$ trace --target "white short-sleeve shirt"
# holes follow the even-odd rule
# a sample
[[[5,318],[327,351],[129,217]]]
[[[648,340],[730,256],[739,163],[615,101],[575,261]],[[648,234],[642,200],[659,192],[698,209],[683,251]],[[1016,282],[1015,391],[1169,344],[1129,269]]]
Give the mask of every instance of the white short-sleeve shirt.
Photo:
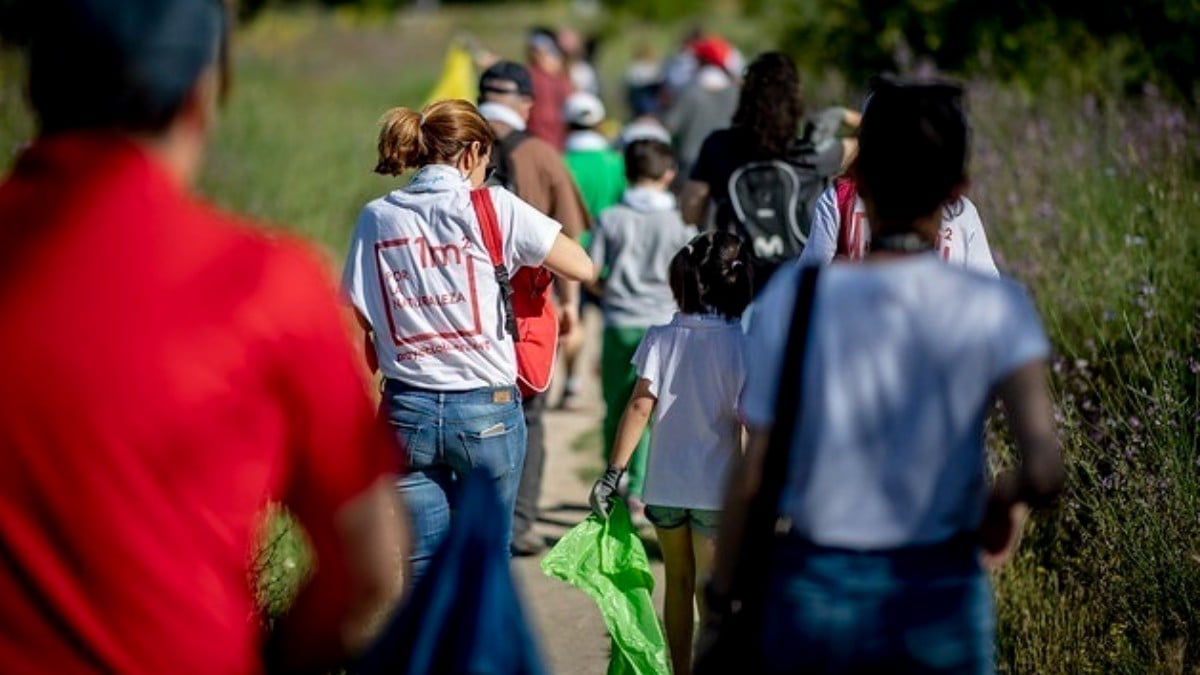
[[[992,276],[1000,276],[992,257],[985,230],[975,205],[965,196],[960,201],[945,211],[935,248],[940,258],[946,262],[968,268]],[[824,191],[816,202],[809,238],[800,257],[803,264],[826,264],[832,261],[837,251],[842,225],[837,205],[836,186],[831,186]],[[863,258],[870,239],[869,225],[864,202],[856,196],[855,205],[850,217],[848,239],[851,244],[850,258],[856,260]]]
[[[416,173],[408,186],[368,203],[359,216],[346,259],[342,284],[354,306],[370,323],[375,336],[375,346],[382,375],[421,388],[443,391],[509,385],[515,383],[516,367],[512,338],[505,332],[499,289],[470,198],[470,185],[454,167],[430,164]],[[502,187],[490,189],[502,238],[504,262],[511,274],[520,267],[540,265],[544,260],[562,227]]]
[[[649,380],[650,391],[657,399],[643,498],[648,505],[713,510],[719,509],[730,463],[740,450],[741,425],[737,412],[738,399],[745,380],[742,352],[745,336],[738,321],[730,321],[718,316],[676,313],[670,324],[649,328],[632,360],[640,377]]]
[[[805,362],[801,415],[790,458],[788,486],[780,507],[799,533],[820,545],[875,550],[938,542],[977,528],[986,494],[983,428],[994,386],[1020,366],[1049,355],[1049,346],[1032,302],[1017,284],[942,263],[932,252],[881,263],[830,265],[819,277]],[[742,413],[748,427],[767,428],[774,423],[776,395],[801,264],[795,263],[778,271],[759,298],[747,340],[747,383],[742,399]]]

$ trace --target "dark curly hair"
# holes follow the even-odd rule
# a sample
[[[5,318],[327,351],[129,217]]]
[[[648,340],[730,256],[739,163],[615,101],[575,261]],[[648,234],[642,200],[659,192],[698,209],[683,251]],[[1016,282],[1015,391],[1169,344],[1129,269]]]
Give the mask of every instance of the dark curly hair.
[[[723,231],[708,231],[697,236],[673,257],[669,270],[670,286],[680,311],[687,314],[699,314],[715,312],[730,320],[739,318],[753,298],[753,277],[749,247],[739,235]]]
[[[779,52],[767,52],[759,56],[747,67],[737,109],[732,120],[732,126],[748,145],[751,155],[766,158],[782,157],[788,154],[796,139],[805,110],[797,68],[789,57]]]

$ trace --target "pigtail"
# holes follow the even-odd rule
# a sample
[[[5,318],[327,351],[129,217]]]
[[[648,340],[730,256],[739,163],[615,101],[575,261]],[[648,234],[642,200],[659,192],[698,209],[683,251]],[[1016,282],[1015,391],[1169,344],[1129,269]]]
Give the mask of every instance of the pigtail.
[[[672,290],[681,311],[692,314],[716,312],[728,319],[739,318],[753,297],[753,274],[749,251],[741,237],[733,233],[710,231],[696,237],[671,260],[670,277]]]

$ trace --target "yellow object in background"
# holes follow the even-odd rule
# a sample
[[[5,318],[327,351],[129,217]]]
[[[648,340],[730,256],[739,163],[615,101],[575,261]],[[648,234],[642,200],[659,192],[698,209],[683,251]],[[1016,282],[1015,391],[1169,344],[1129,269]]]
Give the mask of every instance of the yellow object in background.
[[[442,72],[436,84],[426,100],[426,104],[439,100],[454,99],[463,99],[474,103],[477,98],[477,79],[472,55],[465,46],[456,42],[450,46],[445,59]]]

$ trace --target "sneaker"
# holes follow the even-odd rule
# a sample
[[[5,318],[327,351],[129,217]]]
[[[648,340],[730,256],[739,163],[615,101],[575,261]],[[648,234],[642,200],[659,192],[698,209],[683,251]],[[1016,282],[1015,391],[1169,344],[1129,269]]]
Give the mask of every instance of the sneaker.
[[[544,538],[530,530],[513,539],[510,544],[510,551],[513,557],[523,557],[536,555],[542,552],[546,547]]]

